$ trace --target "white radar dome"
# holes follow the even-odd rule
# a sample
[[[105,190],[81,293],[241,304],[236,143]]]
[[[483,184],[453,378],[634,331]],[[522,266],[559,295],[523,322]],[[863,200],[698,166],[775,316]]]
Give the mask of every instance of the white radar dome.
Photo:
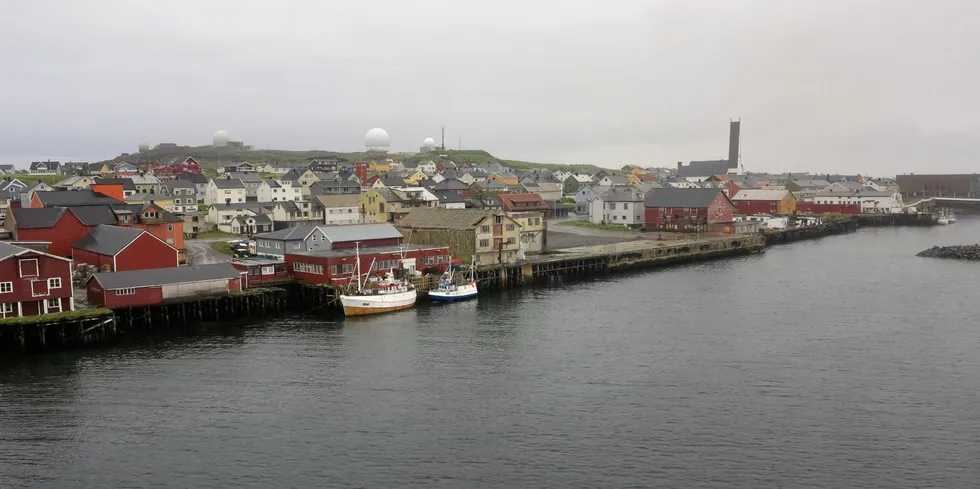
[[[217,130],[212,137],[213,145],[217,147],[222,147],[227,146],[230,140],[230,136],[226,131],[222,130]]]
[[[376,151],[387,151],[390,146],[390,139],[388,134],[384,129],[378,128],[373,128],[365,134],[364,142],[367,150]]]
[[[422,146],[429,149],[435,149],[436,147],[436,143],[434,139],[430,137],[427,137],[423,142]]]

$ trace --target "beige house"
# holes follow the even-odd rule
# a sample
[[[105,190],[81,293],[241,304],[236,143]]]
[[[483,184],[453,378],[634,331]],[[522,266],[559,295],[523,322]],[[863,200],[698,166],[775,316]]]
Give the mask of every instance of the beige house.
[[[476,209],[415,208],[394,224],[402,233],[406,242],[449,247],[454,257],[465,263],[479,265],[507,264],[519,261],[521,256],[521,227],[517,221],[500,211]]]
[[[527,254],[541,253],[546,250],[547,242],[547,224],[545,220],[543,212],[533,211],[526,212],[508,212],[507,216],[515,220],[520,227],[520,248],[522,257]]]

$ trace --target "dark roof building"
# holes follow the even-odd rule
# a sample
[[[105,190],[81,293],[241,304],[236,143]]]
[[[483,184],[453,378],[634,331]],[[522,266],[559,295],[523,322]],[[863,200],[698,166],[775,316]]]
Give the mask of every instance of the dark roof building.
[[[98,306],[113,308],[143,306],[207,295],[221,295],[243,290],[245,283],[244,272],[238,270],[228,263],[213,264],[108,273],[94,273],[86,285],[89,302]]]
[[[179,266],[179,253],[177,249],[146,231],[141,229],[108,225],[99,225],[73,244],[72,251],[73,260],[78,264],[85,263],[114,271],[141,270]]]

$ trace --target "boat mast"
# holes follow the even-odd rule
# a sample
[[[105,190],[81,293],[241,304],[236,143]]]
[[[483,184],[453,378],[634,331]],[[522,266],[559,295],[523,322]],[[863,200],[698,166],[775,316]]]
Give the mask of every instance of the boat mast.
[[[355,243],[355,247],[356,265],[355,263],[356,271],[357,283],[358,287],[357,288],[359,294],[362,290],[361,276],[360,272],[361,270],[360,266],[359,249],[359,241]]]

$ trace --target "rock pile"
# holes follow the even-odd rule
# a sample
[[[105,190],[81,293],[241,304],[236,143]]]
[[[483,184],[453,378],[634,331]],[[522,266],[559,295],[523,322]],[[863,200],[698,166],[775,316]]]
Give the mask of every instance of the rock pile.
[[[940,246],[936,246],[920,252],[915,256],[963,260],[973,260],[980,261],[980,244],[976,245]]]

